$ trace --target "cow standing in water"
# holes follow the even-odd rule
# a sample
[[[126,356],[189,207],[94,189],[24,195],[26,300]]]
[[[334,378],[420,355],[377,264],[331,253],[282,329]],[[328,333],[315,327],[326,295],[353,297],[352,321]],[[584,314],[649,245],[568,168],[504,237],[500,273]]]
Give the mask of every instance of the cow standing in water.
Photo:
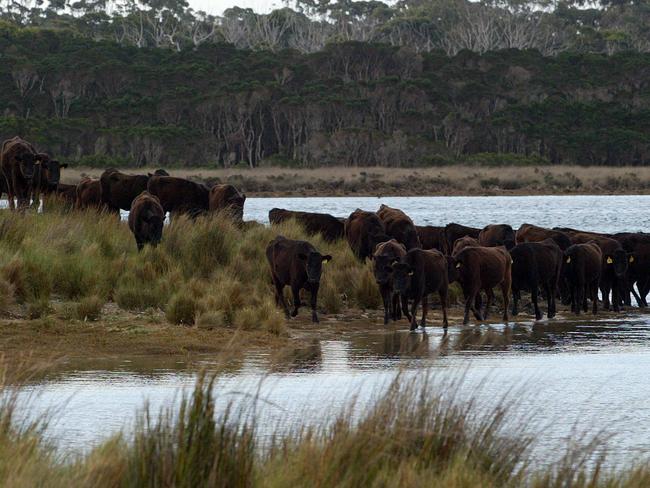
[[[564,252],[563,277],[566,281],[570,296],[572,313],[580,314],[581,310],[588,312],[587,297],[591,298],[593,314],[597,314],[598,290],[601,276],[603,256],[600,247],[594,242],[590,242],[583,244],[575,244],[571,246]]]
[[[469,313],[471,308],[477,320],[487,320],[490,306],[494,300],[493,288],[499,286],[502,292],[504,304],[503,321],[508,322],[508,311],[511,288],[511,269],[512,259],[504,246],[499,247],[467,247],[452,258],[455,270],[454,277],[460,282],[465,298],[465,308],[463,324],[467,325],[469,321]],[[484,310],[479,310],[476,305],[478,303],[477,298],[481,290],[485,290],[487,297],[487,302]]]
[[[552,318],[556,313],[556,305],[555,301],[562,269],[563,253],[554,240],[548,239],[541,242],[522,243],[509,250],[512,258],[512,285],[513,305],[512,312],[513,316],[518,315],[518,302],[520,298],[520,290],[530,291],[535,313],[536,320],[541,320],[543,316],[538,304],[539,288],[543,289],[548,303],[547,317]]]
[[[403,311],[410,321],[410,316],[408,312],[408,304],[406,295],[400,296],[394,287],[393,270],[393,265],[406,255],[406,251],[405,246],[393,239],[378,245],[373,256],[373,273],[382,297],[384,309],[384,324],[387,325],[391,317],[393,321],[399,320]]]
[[[435,292],[439,293],[443,314],[443,326],[446,330],[448,326],[447,313],[447,301],[449,280],[448,273],[448,260],[443,254],[435,250],[424,250],[415,248],[411,250],[397,263],[393,264],[393,269],[395,288],[401,296],[412,300],[411,311],[411,331],[418,329],[416,316],[418,305],[422,303],[422,315],[420,326],[424,329],[426,325],[426,320],[428,309],[428,295]]]
[[[310,292],[311,298],[312,322],[318,323],[317,308],[317,299],[323,263],[331,261],[332,257],[328,255],[323,255],[316,250],[314,246],[305,241],[291,240],[282,236],[278,236],[269,243],[266,249],[266,254],[270,268],[276,296],[276,303],[281,306],[287,316],[295,317],[301,305],[300,290],[304,289]],[[285,286],[290,286],[293,294],[294,307],[290,314],[284,297],[283,290]]]

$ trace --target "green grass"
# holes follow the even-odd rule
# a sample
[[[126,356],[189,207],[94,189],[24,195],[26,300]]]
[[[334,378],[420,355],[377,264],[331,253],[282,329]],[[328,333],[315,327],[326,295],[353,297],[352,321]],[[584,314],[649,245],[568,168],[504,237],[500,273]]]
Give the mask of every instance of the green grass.
[[[103,304],[111,300],[124,310],[141,311],[152,308],[165,311],[169,323],[193,325],[203,316],[202,325],[264,330],[279,336],[286,332],[286,322],[282,313],[276,308],[265,251],[267,244],[279,234],[291,238],[308,240],[322,252],[333,255],[335,259],[324,268],[322,289],[319,304],[321,313],[339,313],[348,307],[375,308],[380,305],[380,299],[370,268],[355,259],[345,241],[326,243],[318,236],[310,236],[294,221],[273,228],[257,225],[236,226],[224,214],[190,220],[181,216],[165,227],[162,242],[157,248],[147,247],[139,254],[127,225],[113,216],[90,211],[68,212],[54,210],[43,214],[0,212],[0,307],[5,312],[12,307],[15,314],[39,316],[45,314],[49,301],[58,300],[73,304],[72,316],[81,320],[95,320]],[[306,306],[300,314],[308,316],[309,312]]]
[[[353,421],[352,403],[317,428],[305,426],[276,434],[262,445],[258,441],[255,417],[251,416],[258,398],[243,396],[243,404],[222,403],[214,384],[218,376],[199,375],[193,392],[182,398],[178,407],[153,414],[146,408],[140,413],[133,432],[119,434],[101,443],[88,453],[66,458],[44,440],[48,418],[29,423],[17,421],[17,413],[25,406],[18,402],[18,389],[0,387],[0,485],[20,488],[35,486],[62,487],[120,487],[161,486],[278,487],[293,486],[350,487],[367,486],[396,487],[443,486],[447,488],[492,487],[642,487],[650,484],[650,470],[645,463],[609,472],[602,468],[603,459],[594,455],[599,444],[594,442],[582,447],[569,440],[556,451],[567,451],[556,464],[550,467],[537,466],[531,456],[531,435],[526,434],[527,427],[508,425],[509,402],[505,400],[491,410],[480,408],[472,401],[461,402],[453,392],[459,385],[451,380],[444,390],[434,388],[425,372],[418,382],[398,378]]]

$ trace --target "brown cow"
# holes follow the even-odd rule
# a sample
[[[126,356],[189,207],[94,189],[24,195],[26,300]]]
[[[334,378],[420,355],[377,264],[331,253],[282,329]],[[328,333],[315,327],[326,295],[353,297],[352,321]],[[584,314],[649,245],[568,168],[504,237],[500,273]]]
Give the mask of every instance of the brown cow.
[[[631,306],[630,292],[634,295],[640,307],[648,307],[646,297],[650,289],[650,234],[641,232],[635,233],[621,233],[613,234],[611,237],[619,242],[628,254],[628,272],[626,278],[626,287],[624,291],[624,303]],[[636,283],[639,294],[633,289]]]
[[[445,228],[445,233],[447,240],[448,249],[452,250],[456,240],[465,236],[474,237],[472,238],[478,239],[481,229],[466,226],[454,223],[448,223]]]
[[[243,222],[244,203],[245,205],[246,195],[242,193],[232,185],[228,184],[224,184],[220,185],[215,185],[210,189],[209,200],[209,211],[227,211],[236,222]]]
[[[150,244],[155,247],[161,241],[165,215],[162,207],[157,197],[152,195],[149,192],[145,191],[133,200],[128,219],[128,225],[135,238],[138,251],[142,250],[145,244]]]
[[[130,210],[133,200],[144,191],[147,190],[149,179],[153,176],[169,176],[165,170],[159,169],[152,174],[146,175],[129,175],[121,172],[114,168],[109,168],[102,173],[100,179],[102,190],[102,201],[109,210],[117,213],[121,210]]]
[[[505,246],[507,250],[514,247],[516,238],[515,233],[511,226],[507,224],[491,224],[486,226],[480,231],[478,239],[480,246],[490,247]]]
[[[472,237],[468,236],[464,236],[456,240],[453,245],[452,256],[456,255],[466,247],[474,247],[479,246],[478,240]]]
[[[567,283],[570,293],[572,313],[580,314],[581,309],[588,310],[587,301],[588,294],[592,302],[593,314],[597,314],[597,303],[598,299],[597,295],[602,269],[602,253],[598,245],[594,242],[589,242],[584,244],[575,244],[569,247],[564,253],[564,261],[562,270],[563,276]]]
[[[382,204],[378,210],[377,215],[383,222],[386,234],[401,243],[405,245],[406,249],[421,248],[421,244],[419,240],[417,231],[413,222],[402,210],[392,208]]]
[[[600,287],[603,303],[606,310],[610,310],[610,290],[612,294],[612,303],[614,311],[620,311],[620,294],[621,288],[625,289],[626,283],[626,277],[630,256],[625,251],[622,246],[617,240],[588,233],[573,233],[570,240],[575,244],[584,244],[590,242],[596,243],[600,249],[602,254],[602,269],[600,277]]]
[[[32,182],[32,192],[33,206],[38,207],[41,195],[46,196],[59,194],[57,190],[60,183],[61,170],[68,167],[67,163],[61,163],[57,160],[52,159],[45,155],[40,163],[36,166],[34,176]],[[43,211],[47,210],[44,204]]]
[[[434,226],[416,226],[416,230],[423,249],[427,250],[430,249],[435,249],[445,254],[450,254],[444,227]]]
[[[469,324],[469,312],[471,308],[477,320],[485,320],[488,315],[490,305],[494,299],[493,288],[499,285],[502,292],[504,303],[503,321],[508,322],[508,311],[511,288],[511,258],[505,247],[467,247],[452,258],[455,269],[465,297],[464,325]],[[476,306],[478,296],[481,290],[485,290],[487,297],[487,303],[483,312],[479,311]]]
[[[32,180],[37,167],[40,163],[47,155],[37,153],[31,144],[17,136],[3,142],[0,157],[0,168],[5,179],[9,208],[13,209],[17,208],[22,209],[29,207],[32,187]]]
[[[383,223],[375,213],[356,209],[345,222],[345,236],[354,254],[362,261],[368,257],[372,256],[377,245],[391,239],[386,233]]]
[[[210,191],[206,185],[185,179],[176,177],[166,176],[152,176],[147,186],[147,190],[153,195],[157,196],[165,212],[169,212],[173,214],[185,213],[191,216],[197,216],[209,210],[209,197]]]
[[[106,210],[105,206],[102,202],[101,194],[102,190],[101,184],[99,179],[94,179],[87,177],[81,179],[76,188],[76,198],[75,209],[82,210],[90,208],[94,208],[98,210]]]
[[[415,248],[411,250],[397,263],[393,265],[393,271],[395,288],[401,296],[413,300],[411,311],[411,330],[415,330],[417,326],[416,314],[418,305],[422,302],[422,316],[420,324],[422,328],[426,328],[426,318],[428,310],[428,295],[435,292],[439,293],[443,314],[443,328],[448,328],[447,311],[447,300],[449,280],[448,275],[448,260],[443,254],[436,250],[424,250]]]
[[[547,239],[541,242],[520,243],[510,250],[512,261],[512,285],[513,305],[512,312],[513,316],[518,314],[517,308],[521,290],[530,290],[536,319],[540,321],[543,316],[538,304],[538,295],[540,288],[543,289],[548,303],[547,314],[549,319],[556,315],[556,305],[555,301],[561,275],[563,256],[563,252],[553,239]]]
[[[269,220],[271,224],[279,224],[289,219],[295,219],[310,234],[321,234],[326,241],[332,242],[343,237],[345,233],[345,226],[344,221],[328,214],[308,212],[293,211],[277,208],[273,208],[269,213]]]
[[[58,183],[55,193],[56,197],[67,209],[71,209],[75,207],[76,201],[77,189],[77,185]]]
[[[524,223],[519,228],[516,233],[516,243],[535,242],[540,242],[550,238],[563,250],[567,249],[571,244],[570,237],[565,233],[561,231],[544,228],[530,224]]]
[[[269,243],[266,249],[266,255],[270,266],[272,278],[276,294],[276,304],[281,305],[287,316],[295,317],[301,305],[300,296],[300,290],[304,289],[310,292],[311,296],[312,322],[318,323],[317,309],[317,298],[322,270],[322,265],[333,258],[329,255],[323,255],[316,250],[313,245],[305,241],[289,240],[282,236],[278,236]],[[290,315],[284,296],[283,290],[285,286],[291,286],[294,302],[294,308]]]
[[[384,307],[384,324],[388,324],[391,317],[393,321],[398,321],[401,317],[402,308],[408,318],[408,305],[406,295],[402,296],[402,306],[400,306],[400,295],[395,292],[393,284],[393,270],[392,265],[406,255],[406,251],[405,246],[394,239],[378,244],[373,255],[373,272],[381,294]]]

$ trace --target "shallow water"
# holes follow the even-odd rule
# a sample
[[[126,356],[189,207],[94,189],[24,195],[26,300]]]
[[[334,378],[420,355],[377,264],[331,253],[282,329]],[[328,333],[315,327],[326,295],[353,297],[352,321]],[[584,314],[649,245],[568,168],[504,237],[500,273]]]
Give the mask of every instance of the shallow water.
[[[275,358],[276,352],[257,351],[229,369],[217,385],[221,407],[228,401],[251,402],[250,394],[259,393],[260,400],[256,405],[261,435],[300,424],[324,422],[355,395],[361,405],[380,391],[399,372],[419,376],[430,370],[434,377],[432,388],[443,388],[444,379],[464,377],[459,393],[460,397],[476,397],[483,406],[495,405],[509,392],[516,425],[526,424],[537,435],[536,456],[546,462],[561,454],[566,439],[575,433],[602,431],[615,436],[607,441],[613,465],[650,454],[650,315],[629,312],[612,318],[586,318],[579,322],[567,317],[534,324],[523,314],[514,326],[452,327],[445,338],[439,328],[431,327],[426,334],[409,334],[404,323],[401,330],[387,329],[380,325],[342,334],[341,339],[317,341],[311,348]],[[173,404],[194,383],[195,374],[187,364],[142,358],[125,358],[117,361],[73,362],[28,390],[36,395],[29,401],[29,414],[33,416],[52,409],[55,422],[49,430],[53,439],[68,451],[84,450],[121,428],[128,428],[146,400],[154,411]],[[273,207],[325,212],[344,217],[357,207],[373,210],[383,203],[404,209],[418,224],[443,225],[451,221],[479,227],[492,222],[510,223],[515,228],[525,221],[545,226],[565,226],[610,232],[637,230],[650,231],[646,210],[650,205],[650,196],[560,196],[504,197],[276,198],[247,200],[245,219],[266,222],[268,211]],[[204,357],[205,365],[215,364],[218,358]],[[434,311],[430,321],[439,324],[439,312]]]
[[[650,320],[646,317],[630,315],[617,320],[605,319],[580,322],[558,320],[548,323],[521,322],[510,326],[451,328],[446,338],[439,328],[430,328],[427,334],[412,334],[405,330],[385,330],[380,326],[347,334],[339,340],[325,340],[277,359],[262,351],[250,354],[241,364],[223,375],[216,388],[221,408],[229,402],[253,404],[252,396],[260,395],[256,406],[261,436],[304,423],[318,424],[326,421],[355,397],[361,406],[372,398],[400,371],[407,377],[432,373],[432,389],[462,377],[458,397],[476,398],[481,406],[488,408],[497,404],[505,397],[514,402],[511,411],[517,431],[522,425],[532,433],[538,433],[535,455],[546,462],[561,454],[564,441],[577,432],[615,434],[606,444],[611,452],[611,463],[621,463],[650,452],[650,403],[648,397],[650,362]],[[154,412],[177,401],[182,391],[189,391],[196,377],[181,363],[163,364],[156,359],[148,370],[146,359],[77,363],[68,370],[31,387],[31,392],[39,394],[30,400],[31,415],[51,410],[56,421],[50,428],[50,435],[68,451],[86,450],[110,433],[132,425],[134,414],[147,400]],[[209,368],[218,358],[205,357],[204,363]]]

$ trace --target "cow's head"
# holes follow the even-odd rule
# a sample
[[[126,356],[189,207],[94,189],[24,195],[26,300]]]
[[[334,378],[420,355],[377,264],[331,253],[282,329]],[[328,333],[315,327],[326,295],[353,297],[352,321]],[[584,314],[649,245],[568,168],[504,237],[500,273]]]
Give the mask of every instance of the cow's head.
[[[14,157],[18,163],[20,172],[25,179],[31,180],[34,175],[36,167],[40,162],[43,156],[42,154],[35,154],[31,152],[25,152],[18,154]]]
[[[403,295],[407,294],[411,287],[412,279],[415,274],[415,271],[411,265],[403,261],[399,261],[392,264],[393,284],[395,291]]]
[[[57,187],[60,181],[61,169],[68,167],[67,163],[61,163],[57,160],[51,159],[46,155],[41,155],[42,158],[40,164],[41,170],[46,178],[48,186],[53,187]]]
[[[298,254],[299,259],[304,262],[307,276],[308,283],[313,284],[319,284],[322,271],[322,265],[332,260],[332,256],[328,255],[323,255],[316,251],[312,251],[307,254],[303,253]]]

